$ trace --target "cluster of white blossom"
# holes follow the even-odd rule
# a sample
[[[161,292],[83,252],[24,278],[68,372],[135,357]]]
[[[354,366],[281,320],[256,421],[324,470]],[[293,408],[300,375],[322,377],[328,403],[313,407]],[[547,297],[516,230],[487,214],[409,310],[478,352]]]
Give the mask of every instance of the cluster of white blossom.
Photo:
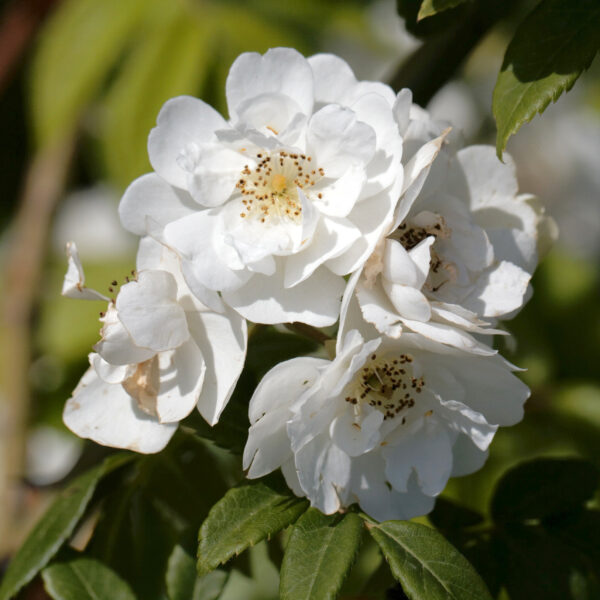
[[[518,194],[513,164],[499,162],[490,146],[457,147],[451,133],[413,103],[408,89],[396,94],[383,83],[357,81],[347,63],[333,55],[319,55],[306,59],[294,50],[278,48],[261,55],[245,53],[232,64],[226,87],[229,121],[200,99],[176,97],[165,104],[149,137],[149,157],[155,171],[134,181],[125,193],[119,208],[122,226],[141,237],[136,270],[113,300],[86,288],[75,246],[68,246],[69,266],[63,294],[109,302],[102,316],[101,340],[90,355],[90,367],[65,408],[64,421],[77,434],[107,445],[145,452],[159,452],[195,405],[211,426],[217,422],[243,369],[247,339],[246,320],[264,324],[299,322],[315,327],[339,325],[335,359],[300,357],[279,364],[266,374],[251,399],[249,436],[243,459],[251,479],[281,468],[290,488],[327,514],[356,502],[376,520],[407,518],[428,512],[450,476],[473,472],[483,464],[496,429],[520,421],[528,390],[488,342],[500,319],[514,315],[526,301],[546,219],[535,198]]]

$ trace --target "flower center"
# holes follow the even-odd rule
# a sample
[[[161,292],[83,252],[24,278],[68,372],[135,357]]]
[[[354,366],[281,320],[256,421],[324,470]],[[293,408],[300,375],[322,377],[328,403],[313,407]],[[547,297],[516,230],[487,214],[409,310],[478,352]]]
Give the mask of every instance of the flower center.
[[[379,357],[373,354],[349,386],[345,400],[351,404],[356,405],[366,403],[383,413],[384,420],[391,419],[415,405],[415,395],[420,394],[425,384],[424,377],[415,377],[411,364],[413,360],[411,355],[405,354],[395,357]],[[402,424],[406,420],[403,415]]]
[[[408,252],[429,236],[434,236],[436,240],[430,250],[431,254],[429,275],[424,285],[424,289],[433,293],[437,292],[443,285],[456,279],[456,268],[454,264],[440,255],[438,240],[450,239],[451,235],[451,230],[441,215],[427,211],[423,211],[415,216],[412,221],[401,224],[398,228],[390,237],[397,240]]]
[[[297,223],[301,222],[302,208],[302,203],[297,190],[302,189],[307,193],[325,174],[323,168],[315,168],[312,164],[312,157],[280,150],[272,153],[259,153],[255,156],[259,161],[255,168],[251,170],[248,165],[243,169],[242,176],[236,185],[242,196],[242,211],[239,215],[243,218],[254,218],[263,223],[275,219],[276,222],[287,221]]]

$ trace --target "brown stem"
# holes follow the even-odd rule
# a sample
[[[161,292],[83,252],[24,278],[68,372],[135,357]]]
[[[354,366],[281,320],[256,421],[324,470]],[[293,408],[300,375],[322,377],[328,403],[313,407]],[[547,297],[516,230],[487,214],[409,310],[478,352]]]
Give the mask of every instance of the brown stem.
[[[47,237],[53,211],[63,191],[73,152],[74,140],[70,138],[38,152],[28,169],[19,209],[10,231],[10,241],[7,249],[2,288],[0,352],[0,381],[2,388],[0,395],[0,553],[10,550],[8,545],[17,542],[8,534],[9,529],[19,535],[19,506],[23,490],[20,484],[25,467],[25,438],[30,404],[28,376],[31,356],[31,327],[34,308],[39,297],[42,266],[45,258]]]

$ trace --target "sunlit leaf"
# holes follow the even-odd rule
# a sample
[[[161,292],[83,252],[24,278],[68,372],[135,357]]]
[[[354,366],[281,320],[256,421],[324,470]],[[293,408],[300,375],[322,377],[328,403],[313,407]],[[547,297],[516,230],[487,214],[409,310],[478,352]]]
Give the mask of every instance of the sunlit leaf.
[[[419,20],[426,18],[435,14],[457,6],[463,3],[472,0],[423,0],[418,15]]]
[[[388,521],[380,524],[371,524],[368,529],[379,545],[396,579],[400,581],[407,596],[412,600],[492,600],[484,583],[471,565],[440,533],[426,526],[406,521]]]
[[[228,491],[221,500],[217,502],[202,525],[199,535],[198,564],[198,573],[203,575],[242,551],[293,523],[306,509],[308,505],[307,500],[296,498],[277,474],[255,481],[250,481]]]
[[[55,600],[136,600],[134,595],[127,583],[120,578],[116,573],[106,566],[95,560],[87,558],[79,558],[69,562],[53,564],[42,571],[42,575],[47,592]]]
[[[39,145],[44,145],[62,136],[70,134],[79,120],[83,110],[98,91],[131,38],[134,27],[149,4],[147,0],[102,0],[66,0],[58,4],[49,22],[43,30],[34,57],[31,74],[31,96],[34,130]]]
[[[287,545],[281,571],[280,596],[282,600],[308,600],[315,598],[326,600],[335,598],[358,552],[363,525],[362,519],[356,513],[349,513],[345,515],[324,515],[316,509],[311,508],[300,517],[294,526]]]
[[[497,153],[500,158],[510,136],[517,132],[524,123],[529,121],[538,113],[542,113],[551,101],[555,102],[562,93],[569,90],[583,71],[589,67],[600,46],[600,6],[596,0],[542,0],[518,28],[507,49],[502,67],[498,77],[493,95],[493,111],[497,126]]]

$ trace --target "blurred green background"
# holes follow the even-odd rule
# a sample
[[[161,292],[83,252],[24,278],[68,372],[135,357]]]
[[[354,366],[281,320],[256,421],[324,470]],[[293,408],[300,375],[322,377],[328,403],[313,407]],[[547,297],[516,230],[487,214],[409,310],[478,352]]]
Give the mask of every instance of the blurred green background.
[[[63,478],[80,459],[83,445],[61,423],[62,406],[87,365],[87,355],[98,334],[98,305],[61,298],[60,291],[65,268],[64,242],[77,241],[90,286],[102,289],[132,270],[136,241],[120,229],[117,214],[118,197],[133,178],[151,169],[146,155],[146,138],[164,101],[178,94],[200,96],[225,114],[224,83],[230,64],[241,51],[265,51],[272,46],[293,46],[307,55],[324,50],[342,55],[354,68],[358,78],[390,80],[420,43],[407,32],[392,0],[295,0],[292,4],[274,0],[27,0],[2,3],[0,27],[0,208],[0,255],[4,276],[0,285],[3,301],[0,390],[0,520],[0,557],[12,552]],[[600,258],[600,80],[597,64],[568,95],[521,131],[507,146],[517,163],[521,191],[537,194],[562,231],[558,243],[542,263],[533,281],[535,295],[522,312],[505,326],[515,336],[499,346],[508,359],[527,370],[521,376],[533,390],[523,423],[498,433],[487,466],[477,474],[452,481],[444,494],[484,512],[495,481],[508,467],[525,458],[543,455],[583,455],[600,465],[600,314],[598,266]],[[455,76],[427,105],[435,117],[451,121],[469,143],[494,143],[495,131],[490,109],[493,85],[512,26],[510,20],[491,30]],[[261,569],[259,585],[240,573],[230,598],[276,598],[277,575],[261,545],[250,554],[251,569]],[[379,557],[364,553],[370,570]]]

